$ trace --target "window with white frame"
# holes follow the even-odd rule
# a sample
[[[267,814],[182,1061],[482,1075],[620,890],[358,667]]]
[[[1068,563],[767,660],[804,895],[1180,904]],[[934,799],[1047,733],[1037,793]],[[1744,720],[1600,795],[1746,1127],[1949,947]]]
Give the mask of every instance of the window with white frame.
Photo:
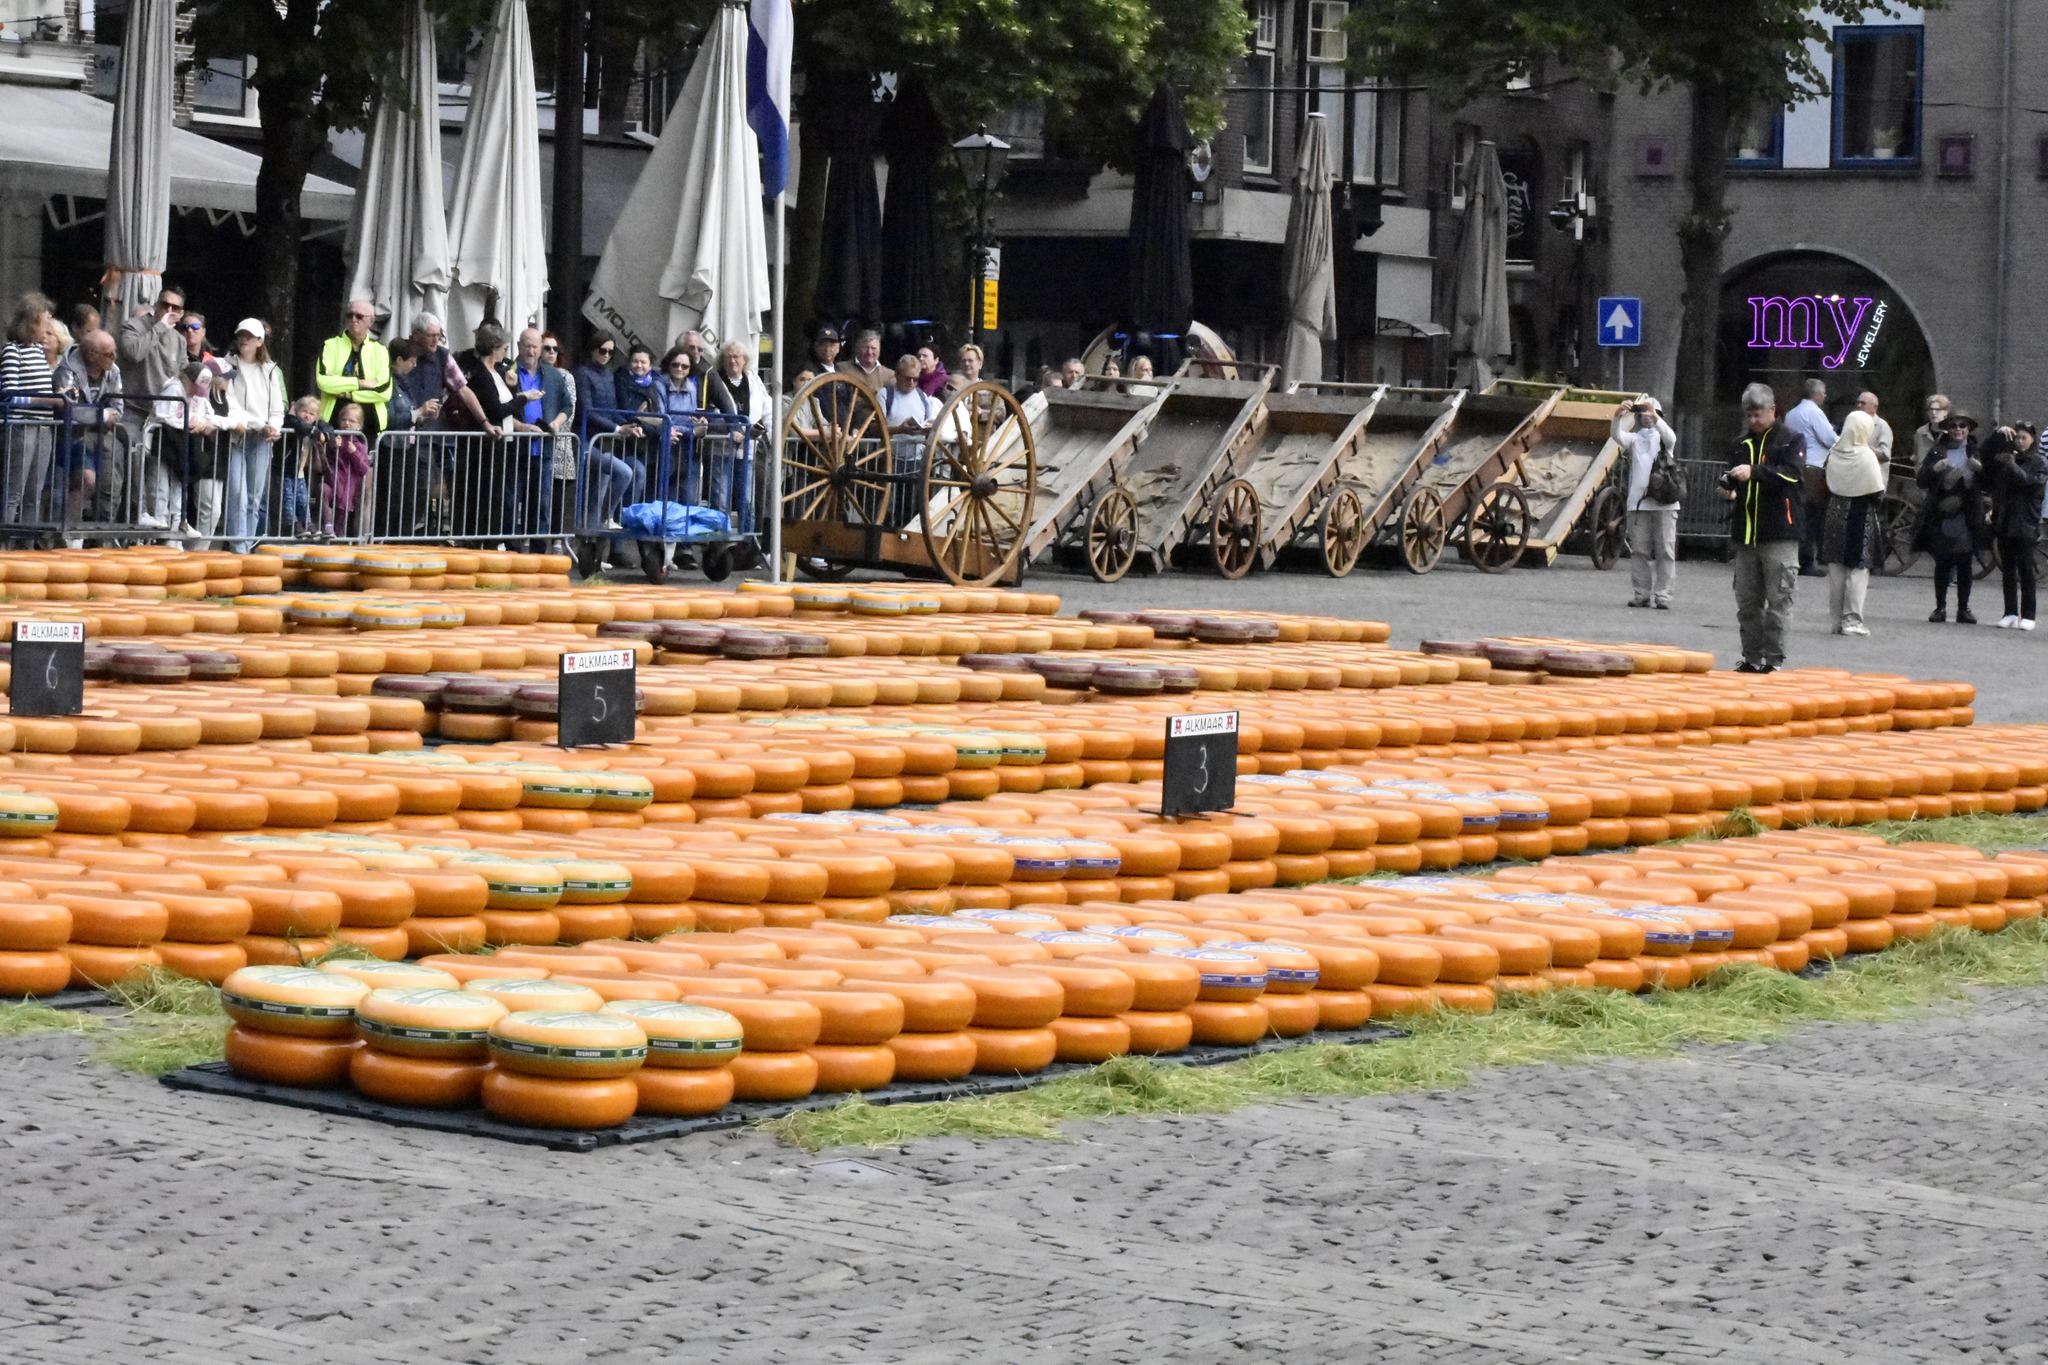
[[[1835,35],[1833,161],[1838,165],[1901,165],[1917,163],[1920,156],[1920,118],[1923,30],[1919,25],[1838,26]]]
[[[1454,211],[1464,210],[1469,191],[1470,171],[1478,139],[1478,128],[1469,124],[1457,124],[1454,133],[1449,192],[1450,208]]]
[[[1243,130],[1243,158],[1245,171],[1257,173],[1271,173],[1273,166],[1273,145],[1276,103],[1276,85],[1279,30],[1279,0],[1252,0],[1253,32],[1247,62],[1250,89],[1242,96],[1247,114]]]
[[[1348,171],[1352,184],[1397,184],[1400,172],[1400,96],[1383,93],[1376,82],[1356,82],[1346,70],[1348,0],[1310,0],[1308,56],[1311,86],[1315,87],[1309,109],[1325,116],[1332,141],[1333,171],[1340,177]]]

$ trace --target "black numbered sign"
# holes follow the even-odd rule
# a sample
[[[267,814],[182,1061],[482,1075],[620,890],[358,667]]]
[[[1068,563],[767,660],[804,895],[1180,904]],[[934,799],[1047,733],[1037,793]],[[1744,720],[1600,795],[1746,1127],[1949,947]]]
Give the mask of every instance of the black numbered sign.
[[[1166,728],[1161,814],[1173,816],[1228,809],[1234,804],[1239,725],[1238,711],[1169,717]]]
[[[630,649],[565,653],[560,656],[558,679],[558,744],[563,747],[627,743],[636,739],[636,658]]]
[[[85,626],[82,622],[17,621],[11,644],[9,702],[10,714],[33,716],[80,715],[83,704]]]

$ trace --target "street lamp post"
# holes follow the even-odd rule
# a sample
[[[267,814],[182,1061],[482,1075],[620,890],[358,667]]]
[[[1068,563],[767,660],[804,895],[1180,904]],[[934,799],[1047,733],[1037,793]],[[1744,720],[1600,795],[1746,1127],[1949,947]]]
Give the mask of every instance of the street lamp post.
[[[987,267],[990,201],[1003,179],[1010,146],[1005,140],[990,134],[983,125],[976,133],[954,142],[953,148],[966,180],[976,199],[976,229],[973,243],[968,336],[970,341],[978,341]]]

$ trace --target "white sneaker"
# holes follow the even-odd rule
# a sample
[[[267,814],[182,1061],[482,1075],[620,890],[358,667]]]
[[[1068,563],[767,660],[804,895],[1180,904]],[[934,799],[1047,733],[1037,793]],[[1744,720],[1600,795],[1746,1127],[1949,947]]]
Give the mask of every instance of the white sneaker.
[[[66,537],[63,541],[65,548],[75,550],[84,549],[84,541],[83,537]]]
[[[2016,615],[2009,614],[2000,618],[1995,624],[1996,628],[2013,628],[2018,625],[2019,619]]]
[[[2017,628],[2026,631],[2031,631],[2035,629],[2035,621],[2030,619],[2023,619],[2018,622]]]
[[[138,514],[137,523],[140,527],[148,529],[163,529],[166,525],[164,518],[152,513],[145,512]]]
[[[1840,633],[1846,636],[1868,637],[1871,633],[1865,625],[1851,623],[1840,627]]]

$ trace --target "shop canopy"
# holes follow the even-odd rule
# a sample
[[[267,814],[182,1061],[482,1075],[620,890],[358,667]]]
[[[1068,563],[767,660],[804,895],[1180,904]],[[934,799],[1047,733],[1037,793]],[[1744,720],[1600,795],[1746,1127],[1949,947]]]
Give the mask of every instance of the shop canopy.
[[[105,199],[114,106],[76,89],[0,83],[0,195],[46,197],[63,195]],[[167,130],[164,151],[170,170],[170,195],[172,207],[246,213],[256,210],[255,185],[261,159],[239,149],[178,127]],[[308,220],[346,221],[353,193],[347,186],[318,177],[307,177],[301,207]]]

